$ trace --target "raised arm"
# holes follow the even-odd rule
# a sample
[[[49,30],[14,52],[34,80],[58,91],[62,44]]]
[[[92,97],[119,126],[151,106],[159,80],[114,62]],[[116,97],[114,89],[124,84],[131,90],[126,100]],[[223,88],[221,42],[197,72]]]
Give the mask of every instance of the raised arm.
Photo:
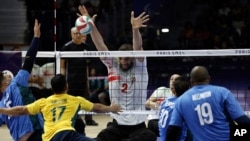
[[[145,12],[141,13],[138,17],[134,17],[134,11],[132,11],[131,14],[131,24],[132,28],[133,40],[133,50],[143,50],[142,43],[142,37],[140,32],[140,28],[142,27],[146,27],[148,26],[144,24],[149,20],[149,15],[145,15],[147,14]],[[142,57],[138,58],[137,59],[137,60],[142,62],[145,59]]]
[[[29,114],[28,110],[27,110],[26,106],[14,106],[16,107],[6,108],[0,108],[0,113],[2,114],[14,116],[24,115]]]
[[[38,51],[39,43],[39,39],[41,34],[40,29],[41,24],[40,23],[39,24],[37,19],[35,19],[34,30],[34,36],[30,45],[27,51],[24,61],[23,67],[22,67],[23,69],[29,71],[27,72],[31,73],[36,56]]]
[[[92,32],[90,33],[92,40],[98,51],[108,51],[108,49],[104,42],[103,38],[95,25],[94,20],[95,22],[95,19],[97,15],[94,15],[92,18],[93,23],[92,21],[91,24],[92,28]],[[89,16],[87,9],[86,10],[85,6],[79,6],[78,9],[80,11],[81,15]]]
[[[138,17],[134,17],[134,11],[132,11],[131,14],[131,23],[132,27],[133,39],[133,49],[136,50],[143,50],[142,43],[142,37],[139,29],[142,27],[146,27],[148,26],[144,24],[149,20],[149,15],[145,15],[147,14],[145,12],[141,13]]]
[[[60,69],[61,73],[62,74],[66,76],[66,72],[65,59],[61,58],[60,63],[60,67],[61,71]]]

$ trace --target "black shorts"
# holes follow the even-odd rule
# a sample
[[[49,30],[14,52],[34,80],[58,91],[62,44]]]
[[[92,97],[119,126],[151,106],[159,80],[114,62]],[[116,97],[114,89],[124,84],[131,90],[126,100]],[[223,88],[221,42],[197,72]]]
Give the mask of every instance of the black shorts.
[[[42,137],[43,131],[42,129],[40,130],[38,130],[34,131],[28,139],[27,141],[42,141]]]

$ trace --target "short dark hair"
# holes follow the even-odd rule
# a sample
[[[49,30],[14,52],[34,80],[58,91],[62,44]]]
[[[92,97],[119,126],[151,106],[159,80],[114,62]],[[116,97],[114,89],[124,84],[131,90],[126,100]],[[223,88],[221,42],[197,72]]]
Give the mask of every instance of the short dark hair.
[[[65,88],[66,90],[67,83],[66,78],[65,76],[61,74],[58,74],[54,76],[51,80],[51,85],[54,92],[55,93],[60,93],[64,92]]]
[[[176,94],[177,97],[181,96],[184,92],[190,88],[190,82],[186,77],[182,76],[178,77],[177,77],[174,82],[173,84]]]

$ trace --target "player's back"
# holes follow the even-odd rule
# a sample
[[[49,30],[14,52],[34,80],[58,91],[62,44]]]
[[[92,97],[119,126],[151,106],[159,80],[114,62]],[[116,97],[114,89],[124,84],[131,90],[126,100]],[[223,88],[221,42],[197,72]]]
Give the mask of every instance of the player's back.
[[[43,139],[49,139],[56,133],[62,130],[74,130],[74,126],[78,112],[81,109],[85,109],[83,110],[89,111],[93,108],[93,104],[85,99],[80,97],[76,97],[66,94],[54,94],[46,99],[44,98],[40,99],[34,103],[29,105],[28,106],[29,111],[31,114],[35,114],[39,112],[41,110],[45,122],[44,123],[44,130],[45,134],[43,135]]]
[[[176,104],[176,106],[183,116],[185,121],[193,134],[195,140],[199,140],[206,139],[207,141],[212,140],[229,140],[229,125],[228,120],[225,114],[226,109],[230,113],[232,118],[238,117],[244,113],[235,99],[229,90],[223,87],[216,86],[207,84],[208,85],[198,85],[193,87],[182,95]]]
[[[159,115],[160,115],[158,124],[159,128],[160,137],[160,141],[166,140],[166,135],[168,124],[169,126],[170,119],[172,115],[173,109],[175,105],[175,103],[177,99],[177,97],[176,96],[172,96],[167,98],[162,102],[160,112],[159,110]],[[187,128],[185,124],[183,124],[182,129],[181,138],[180,136],[180,141],[184,141],[186,139],[187,135]]]

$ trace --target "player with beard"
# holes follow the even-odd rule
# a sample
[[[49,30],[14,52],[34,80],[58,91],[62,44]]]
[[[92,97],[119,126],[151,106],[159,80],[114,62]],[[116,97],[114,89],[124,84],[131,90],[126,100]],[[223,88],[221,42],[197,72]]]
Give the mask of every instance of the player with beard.
[[[108,74],[109,88],[110,98],[113,103],[121,105],[123,110],[138,110],[142,111],[145,110],[145,104],[147,96],[148,75],[147,68],[146,57],[121,57],[117,58],[111,57],[105,57],[100,59],[106,66],[108,70]],[[114,121],[109,126],[101,131],[97,136],[96,141],[116,141],[124,139],[128,140],[139,141],[155,141],[157,137],[152,131],[146,128],[145,122],[147,118],[147,114],[119,114],[121,115],[110,114]],[[137,17],[134,17],[134,12],[131,12],[131,21],[133,37],[133,45],[127,44],[123,44],[119,49],[119,51],[139,50],[143,50],[142,45],[142,38],[139,29],[142,27],[146,27],[145,23],[149,20],[148,15],[144,12]],[[98,51],[108,51],[108,49],[104,42],[102,37],[94,23],[92,23],[92,28],[91,37]],[[86,15],[89,16],[88,12],[84,6],[80,6],[78,8],[82,15]],[[91,18],[95,21],[96,14]]]

